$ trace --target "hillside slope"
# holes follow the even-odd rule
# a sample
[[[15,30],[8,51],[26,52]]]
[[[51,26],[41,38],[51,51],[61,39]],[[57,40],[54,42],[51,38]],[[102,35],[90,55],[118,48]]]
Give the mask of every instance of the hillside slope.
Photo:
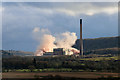
[[[21,51],[9,50],[0,50],[1,53],[2,51],[2,57],[6,57],[15,56],[33,56],[35,54],[33,52],[29,52]]]
[[[84,51],[89,51],[99,49],[112,48],[118,47],[118,37],[103,37],[105,38],[101,38],[89,39],[84,39],[83,42]],[[76,49],[80,49],[80,44],[79,46],[80,43],[79,38],[76,42],[76,44],[72,47],[78,48]]]
[[[118,37],[103,37],[105,38],[101,38],[89,39],[85,39],[83,40],[84,48],[84,54],[95,54],[104,55],[108,54],[117,55],[118,53]],[[2,51],[3,56],[2,54],[3,57],[16,56],[32,56],[35,54],[32,52],[26,52],[22,51],[8,50],[0,50],[1,53]],[[79,39],[78,39],[75,44],[75,45],[72,46],[75,48],[80,49],[80,43]]]

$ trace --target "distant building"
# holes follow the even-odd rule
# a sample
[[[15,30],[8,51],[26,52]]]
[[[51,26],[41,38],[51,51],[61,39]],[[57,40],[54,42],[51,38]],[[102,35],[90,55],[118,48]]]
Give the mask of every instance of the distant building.
[[[73,52],[69,49],[59,48],[55,48],[54,47],[53,52],[46,52],[42,55],[45,56],[51,56],[64,55],[73,55]]]
[[[64,55],[65,54],[65,50],[64,52],[63,48],[54,48],[53,50],[53,54],[56,55]]]
[[[60,48],[56,48],[54,49],[53,50],[53,55],[72,55],[74,53],[69,49]]]
[[[46,52],[42,55],[45,56],[52,56],[53,54],[53,52]]]

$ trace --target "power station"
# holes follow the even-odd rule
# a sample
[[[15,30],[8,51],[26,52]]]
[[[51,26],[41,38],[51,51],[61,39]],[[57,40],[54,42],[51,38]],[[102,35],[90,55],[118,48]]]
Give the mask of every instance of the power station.
[[[42,55],[45,56],[52,56],[65,55],[73,55],[73,52],[71,50],[62,48],[55,48],[54,47],[53,52],[46,52]]]
[[[82,32],[82,19],[80,19],[80,50],[79,54],[74,54],[74,52],[73,52],[69,49],[59,48],[55,48],[54,47],[53,52],[46,52],[42,55],[45,56],[50,56],[63,55],[78,55],[82,57],[83,57],[83,45]]]

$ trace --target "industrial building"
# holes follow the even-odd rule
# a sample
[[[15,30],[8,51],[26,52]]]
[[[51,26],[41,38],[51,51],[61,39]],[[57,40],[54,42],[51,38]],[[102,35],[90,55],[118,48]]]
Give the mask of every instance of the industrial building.
[[[71,50],[62,48],[55,48],[54,47],[53,52],[46,52],[42,55],[45,56],[50,56],[63,55],[73,55],[73,52]]]
[[[53,54],[53,52],[46,52],[42,55],[45,56],[52,56]]]
[[[61,55],[73,55],[74,53],[69,49],[59,48],[55,48],[54,47],[53,52],[46,52],[42,55],[44,56],[48,56]],[[79,55],[83,57],[84,56],[83,49],[83,45],[82,32],[82,19],[80,19],[80,54]]]
[[[60,48],[57,48],[53,49],[53,54],[56,55],[72,55],[73,53],[70,49]]]

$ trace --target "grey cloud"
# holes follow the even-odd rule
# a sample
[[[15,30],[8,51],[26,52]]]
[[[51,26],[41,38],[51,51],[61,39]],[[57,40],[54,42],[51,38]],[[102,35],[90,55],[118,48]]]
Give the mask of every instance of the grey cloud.
[[[13,49],[20,50],[33,51],[36,49],[37,45],[36,41],[33,40],[32,35],[32,31],[34,27],[46,28],[50,30],[54,35],[58,33],[65,32],[65,31],[76,32],[79,39],[79,19],[82,18],[84,23],[83,22],[84,29],[83,27],[84,34],[83,32],[83,37],[86,38],[104,37],[109,36],[116,36],[117,34],[117,13],[115,13],[111,15],[101,13],[92,15],[92,16],[85,15],[83,14],[75,16],[68,15],[65,11],[72,11],[73,13],[77,11],[86,9],[87,5],[90,5],[88,6],[87,10],[88,8],[94,9],[95,5],[99,9],[97,10],[102,9],[105,7],[115,7],[116,5],[116,3],[100,3],[102,4],[96,3],[3,3],[5,9],[3,13],[3,48],[6,49]],[[63,9],[63,12],[61,12],[57,9]],[[89,6],[93,6],[91,7],[89,7]],[[81,6],[83,7],[80,7]]]
[[[97,3],[93,2],[95,3],[89,3],[77,2],[79,3],[75,2],[71,3],[72,2],[65,3],[61,3],[63,2],[57,3],[58,2],[54,3],[46,2],[48,3],[41,2],[43,3],[39,2],[38,3],[36,2],[35,2],[31,3],[33,2],[26,3],[22,2],[24,3],[15,3],[15,7],[16,5],[24,10],[25,9],[26,11],[26,9],[30,10],[28,9],[32,8],[36,9],[32,11],[38,11],[38,12],[46,14],[46,13],[48,14],[55,13],[53,14],[57,13],[61,13],[72,16],[82,15],[80,14],[93,15],[99,13],[113,14],[117,12],[117,3],[108,3],[110,2],[106,3],[105,2],[103,3],[104,2]]]

